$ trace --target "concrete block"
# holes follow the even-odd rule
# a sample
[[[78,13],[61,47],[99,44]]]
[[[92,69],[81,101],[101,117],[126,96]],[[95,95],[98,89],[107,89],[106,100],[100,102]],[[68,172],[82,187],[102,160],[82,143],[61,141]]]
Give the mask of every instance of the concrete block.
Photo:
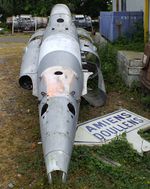
[[[118,65],[119,71],[122,76],[123,79],[127,86],[131,87],[131,86],[134,80],[135,81],[139,81],[139,77],[142,66],[143,68],[142,60],[144,53],[140,52],[126,51],[118,51],[118,58],[117,62],[118,60]]]
[[[142,52],[126,51],[118,51],[118,59],[124,62],[124,64],[128,65],[130,68],[130,66],[133,67],[141,67],[143,66],[142,61],[142,59],[144,55],[144,53]]]

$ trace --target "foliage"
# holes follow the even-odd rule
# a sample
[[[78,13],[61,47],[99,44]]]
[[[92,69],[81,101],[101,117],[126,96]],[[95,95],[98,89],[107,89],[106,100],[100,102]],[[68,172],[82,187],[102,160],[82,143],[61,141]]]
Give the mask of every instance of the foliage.
[[[137,51],[143,51],[144,47],[144,32],[143,25],[139,22],[140,23],[135,23],[135,31],[137,31],[131,34],[129,32],[127,36],[122,36],[115,42],[113,44],[117,49],[121,50],[123,49]]]
[[[150,108],[150,95],[148,94],[146,95],[142,95],[141,97],[141,101],[146,108]]]
[[[8,188],[8,182],[12,180],[15,184],[14,188],[35,189],[46,189],[50,188],[55,189],[116,189],[148,189],[150,185],[150,154],[146,153],[143,157],[139,156],[131,147],[124,138],[118,138],[107,145],[92,147],[78,146],[74,147],[72,157],[69,168],[67,183],[63,186],[60,182],[56,182],[50,185],[48,183],[42,150],[42,146],[37,144],[40,140],[40,132],[37,107],[38,103],[29,91],[21,90],[18,86],[18,77],[21,59],[20,58],[21,52],[25,45],[22,45],[18,43],[3,44],[5,48],[1,48],[1,57],[7,55],[8,62],[0,64],[1,66],[1,91],[2,107],[3,113],[1,118],[2,124],[0,136],[0,148],[2,152],[0,164],[1,182],[0,184],[2,188]],[[110,43],[109,45],[97,47],[100,53],[102,68],[104,71],[105,85],[108,86],[107,93],[118,91],[118,96],[122,94],[129,105],[134,106],[133,102],[130,99],[132,95],[135,99],[136,112],[142,114],[144,111],[138,103],[140,98],[138,96],[139,90],[136,86],[130,91],[122,84],[121,79],[117,78],[117,70],[116,51]],[[97,108],[86,105],[81,110],[80,120],[84,121],[93,117],[108,113],[112,110],[113,102],[111,102],[108,110],[108,106]],[[102,162],[103,157],[112,160],[121,165],[122,166],[115,166]],[[117,96],[114,98],[117,102]],[[111,100],[108,99],[109,104]]]
[[[110,0],[104,0],[106,1],[102,0],[84,0],[80,5],[80,7],[79,5],[77,10],[79,11],[76,13],[80,13],[90,15],[93,17],[95,17],[99,16],[99,12],[102,11],[106,11],[110,8],[109,4],[110,6],[111,2]]]
[[[91,189],[97,189],[108,188],[113,189],[118,188],[122,188],[131,189],[129,188],[140,189],[138,188],[148,189],[150,183],[149,180],[150,175],[149,171],[150,161],[149,154],[145,154],[144,157],[139,156],[132,148],[123,137],[112,141],[109,145],[104,145],[101,147],[91,147],[93,148],[83,146],[75,147],[74,148],[72,156],[68,175],[67,184],[64,185],[59,182],[61,181],[55,181],[50,187],[47,181],[43,160],[41,147],[38,147],[35,153],[35,155],[31,154],[31,155],[24,153],[20,154],[17,159],[18,167],[18,173],[23,175],[23,177],[27,178],[32,183],[31,185],[33,189],[47,189],[45,188],[60,189],[62,188],[67,189],[73,188],[84,189],[82,188]],[[101,160],[104,159],[112,160],[118,164],[121,166],[116,166],[105,163]],[[32,172],[36,172],[36,181],[33,182],[31,174]],[[24,183],[25,188],[28,188],[28,184]]]
[[[103,44],[99,46],[98,45],[98,50],[101,62],[101,67],[105,82],[105,84],[107,88],[107,92],[112,91],[119,91],[122,93],[124,93],[126,100],[131,97],[134,96],[134,98],[139,99],[138,101],[143,108],[145,111],[149,111],[150,109],[150,97],[149,92],[144,92],[144,89],[141,87],[139,82],[133,82],[131,88],[128,88],[123,81],[120,74],[119,74],[117,62],[117,47],[109,43],[107,44]],[[135,43],[133,46],[136,48]],[[117,46],[120,50],[120,45],[119,47]],[[126,49],[125,47],[122,49]]]
[[[100,11],[103,10],[107,10],[110,8],[111,4],[111,0],[105,0],[107,1],[99,0],[92,0],[94,1],[86,0],[38,0],[40,1],[32,0],[0,0],[0,12],[2,12],[3,13],[5,17],[14,15],[25,14],[29,14],[41,16],[48,16],[53,5],[57,4],[58,3],[63,3],[67,5],[68,5],[72,12],[77,13],[83,14],[87,14],[93,16],[98,16]]]
[[[102,71],[104,78],[104,79],[107,84],[106,84],[108,88],[111,88],[118,87],[118,89],[124,87],[124,85],[120,76],[118,72],[117,59],[117,51],[112,45],[108,43],[109,44],[103,44],[98,47],[98,50],[101,62]]]
[[[128,94],[131,93],[132,93],[137,97],[147,111],[150,107],[150,97],[149,92],[144,93],[144,89],[140,87],[140,83],[134,82],[129,90],[124,84],[118,72],[117,67],[118,69],[117,62],[117,50],[127,50],[138,51],[143,52],[144,46],[144,42],[143,35],[144,37],[143,30],[143,26],[140,24],[138,23],[134,26],[136,26],[136,29],[134,30],[138,31],[134,33],[128,37],[123,36],[119,38],[116,42],[111,44],[109,43],[106,45],[100,45],[99,48],[99,54],[101,59],[102,65],[102,70],[104,77],[105,80],[107,84],[108,89],[113,88],[115,87],[117,90],[121,90]]]
[[[148,130],[140,130],[139,133],[141,136],[142,137],[146,140],[150,142],[150,129]]]

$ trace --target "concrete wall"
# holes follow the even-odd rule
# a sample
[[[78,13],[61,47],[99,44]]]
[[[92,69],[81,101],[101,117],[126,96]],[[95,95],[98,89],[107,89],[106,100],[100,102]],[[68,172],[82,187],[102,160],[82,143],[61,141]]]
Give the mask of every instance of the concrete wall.
[[[126,5],[127,11],[144,11],[144,0],[126,0]]]
[[[144,11],[144,0],[126,0],[126,11]],[[116,4],[117,0],[113,0],[113,11],[116,11]],[[121,0],[119,0],[119,11],[123,11],[121,9]]]

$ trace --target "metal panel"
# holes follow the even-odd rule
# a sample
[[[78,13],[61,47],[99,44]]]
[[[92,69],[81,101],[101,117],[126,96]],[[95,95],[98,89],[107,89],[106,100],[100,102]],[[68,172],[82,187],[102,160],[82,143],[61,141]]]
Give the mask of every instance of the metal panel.
[[[38,36],[36,33],[31,39],[29,42],[28,46],[26,47],[22,62],[20,74],[19,82],[22,87],[29,90],[33,89],[33,95],[36,96],[37,96],[37,70],[38,62],[39,52],[41,41],[41,40],[42,39],[38,38],[39,34],[38,32]]]
[[[140,12],[136,11],[137,12],[100,12],[100,32],[102,36],[103,36],[110,41],[113,42],[119,38],[120,36],[124,36],[129,37],[135,32],[136,32],[136,23],[143,24],[143,12],[139,11]]]
[[[71,14],[67,6],[60,4],[53,7],[50,17],[49,23],[45,31],[41,30],[34,34],[30,39],[23,58],[20,77],[20,85],[27,89],[33,89],[33,94],[38,96],[39,104],[39,112],[41,135],[45,161],[49,182],[52,182],[53,178],[53,172],[58,171],[61,175],[62,182],[65,182],[71,157],[79,112],[79,108],[82,94],[92,105],[98,106],[104,104],[106,100],[105,86],[100,68],[100,63],[96,48],[93,44],[93,42],[88,34],[85,30],[77,30],[74,24],[73,25]],[[87,90],[87,85],[88,79],[92,79],[96,77],[98,75],[98,92],[96,97]],[[89,62],[90,57],[95,57],[95,62]],[[82,34],[85,39],[78,38],[78,33]],[[88,54],[89,56],[84,56]]]

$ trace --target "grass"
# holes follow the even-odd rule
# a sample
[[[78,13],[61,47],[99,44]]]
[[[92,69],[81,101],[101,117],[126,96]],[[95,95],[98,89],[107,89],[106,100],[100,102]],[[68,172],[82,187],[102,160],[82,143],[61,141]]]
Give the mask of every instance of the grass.
[[[120,94],[124,94],[123,99],[126,101],[130,101],[132,98],[132,101],[135,101],[136,98],[136,103],[134,107],[133,103],[131,108],[130,106],[131,111],[136,112],[139,114],[141,114],[141,108],[138,112],[137,107],[137,106],[142,108],[146,113],[147,111],[149,115],[148,118],[150,118],[150,95],[143,92],[143,88],[140,87],[140,83],[138,82],[133,82],[131,88],[128,88],[123,81],[118,71],[117,62],[117,48],[115,48],[112,44],[109,44],[105,45],[99,46],[99,53],[101,60],[102,67],[102,71],[105,81],[105,83],[107,87],[107,91],[110,92],[115,91],[119,91]],[[147,131],[143,131],[139,132],[140,135],[147,140],[150,141],[150,134],[149,130]],[[132,45],[134,46],[137,51],[134,41],[133,41]],[[144,45],[143,44],[139,46],[141,47],[140,48]],[[124,46],[124,49],[126,49],[126,46]],[[120,51],[120,47],[119,45],[119,49]],[[131,49],[134,50],[134,49],[135,48]]]
[[[63,185],[58,181],[49,186],[48,182],[44,162],[42,150],[42,146],[37,143],[40,141],[40,134],[37,103],[37,99],[32,96],[31,92],[23,90],[19,87],[18,82],[22,51],[26,44],[13,44],[1,44],[0,53],[2,59],[4,59],[4,63],[0,64],[0,79],[1,83],[0,88],[0,111],[1,118],[0,127],[0,182],[0,188],[7,188],[9,182],[14,183],[14,188],[18,189],[22,188],[27,189],[63,189],[118,189],[148,189],[150,186],[150,154],[146,153],[143,157],[139,156],[132,148],[123,137],[113,141],[109,144],[99,147],[100,146],[95,147],[75,146],[73,151],[68,174],[67,184]],[[80,111],[79,122],[80,122],[109,113],[122,107],[139,114],[148,118],[150,114],[149,110],[140,102],[140,92],[136,87],[130,90],[124,85],[117,71],[116,62],[116,50],[114,50],[110,44],[109,46],[99,48],[101,56],[103,74],[105,79],[105,83],[107,90],[108,99],[105,106],[100,108],[90,106],[86,103],[82,101]],[[113,166],[106,164],[100,159],[107,158],[119,163],[122,166]],[[149,132],[143,135],[148,135],[149,139]]]
[[[117,188],[132,188],[136,189],[142,188],[147,189],[149,188],[150,180],[149,181],[150,175],[149,169],[150,163],[150,159],[148,154],[145,154],[143,158],[137,154],[123,138],[119,140],[115,140],[108,145],[105,145],[101,147],[75,147],[73,151],[70,167],[68,175],[68,179],[67,184],[63,185],[58,182],[54,183],[50,187],[46,179],[41,149],[37,148],[34,155],[30,154],[22,155],[19,157],[21,168],[20,173],[18,169],[18,172],[23,175],[21,176],[27,179],[19,185],[18,183],[18,188],[22,186],[22,183],[25,188],[29,188],[27,182],[34,189],[38,188],[42,189],[49,188],[57,189],[61,188],[68,189],[72,188],[87,189],[93,189],[108,188],[112,189]],[[122,165],[119,167],[115,167],[105,164],[99,159],[101,157],[106,157],[120,163]],[[37,158],[33,159],[32,156]]]
[[[150,142],[150,130],[140,130],[139,133],[144,139]]]
[[[112,43],[116,49],[121,50],[128,50],[132,51],[143,52],[145,44],[144,46],[144,40],[142,41],[134,41],[125,37],[121,37],[117,42]]]
[[[98,49],[101,61],[102,68],[102,72],[105,80],[106,88],[107,86],[107,91],[111,91],[116,90],[114,91],[119,91],[122,93],[124,93],[126,99],[134,97],[135,98],[140,102],[140,106],[142,106],[145,110],[149,110],[150,106],[150,97],[148,93],[147,94],[143,92],[143,88],[140,87],[140,83],[134,81],[130,89],[127,87],[122,79],[120,74],[119,74],[117,62],[117,49],[111,44],[103,45],[103,44],[98,47]]]
[[[119,50],[128,50],[140,52],[143,52],[145,44],[144,43],[144,35],[143,24],[137,23],[136,22],[135,27],[136,32],[135,32],[131,35],[129,32],[128,36],[121,36],[118,40],[113,43],[112,43],[115,48]]]

